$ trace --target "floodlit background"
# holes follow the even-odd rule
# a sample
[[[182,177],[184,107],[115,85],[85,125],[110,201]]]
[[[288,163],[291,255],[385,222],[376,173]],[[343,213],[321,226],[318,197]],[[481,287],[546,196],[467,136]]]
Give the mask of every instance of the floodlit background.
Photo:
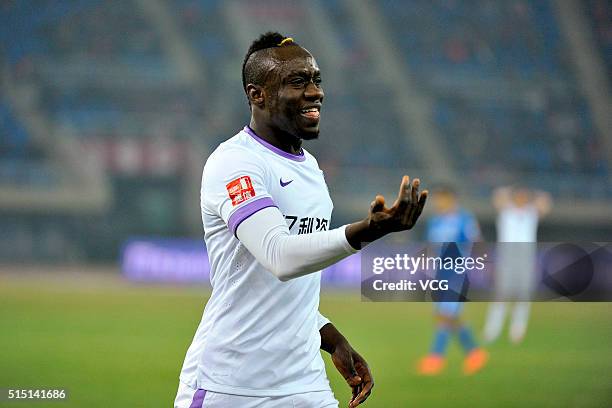
[[[122,275],[122,255],[132,242],[162,242],[160,255],[202,239],[198,194],[203,163],[214,148],[248,123],[249,111],[241,86],[240,67],[249,43],[265,30],[276,30],[291,37],[314,54],[322,70],[325,92],[320,139],[304,146],[318,158],[335,204],[332,227],[363,218],[375,193],[394,196],[403,173],[420,177],[424,185],[451,183],[482,224],[485,240],[495,241],[495,215],[489,199],[493,187],[516,183],[552,193],[554,212],[539,225],[541,241],[611,241],[612,235],[612,5],[607,0],[411,0],[407,1],[315,0],[309,2],[192,0],[0,0],[0,387],[63,387],[70,391],[69,401],[51,406],[169,406],[175,395],[180,367],[210,290],[206,280],[172,267],[153,271],[154,282],[132,282]],[[490,347],[491,364],[474,378],[460,375],[461,354],[454,348],[448,370],[439,378],[416,377],[415,362],[428,348],[433,328],[431,304],[361,304],[357,285],[325,285],[321,308],[370,362],[377,384],[367,407],[444,406],[553,406],[599,407],[612,405],[612,304],[536,304],[526,342],[515,348],[505,338]],[[486,304],[468,305],[465,315],[479,333]],[[342,407],[348,401],[348,391],[332,367],[327,371]],[[405,238],[423,239],[422,224]]]

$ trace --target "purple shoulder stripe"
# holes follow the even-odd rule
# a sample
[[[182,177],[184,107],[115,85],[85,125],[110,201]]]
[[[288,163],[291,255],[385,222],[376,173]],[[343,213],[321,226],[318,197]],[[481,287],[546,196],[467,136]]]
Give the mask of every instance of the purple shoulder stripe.
[[[198,389],[194,394],[192,402],[189,408],[202,408],[203,406],[204,399],[207,391],[203,389]]]
[[[263,197],[250,202],[241,207],[232,214],[229,218],[228,222],[228,226],[234,235],[236,235],[236,231],[239,225],[246,219],[255,213],[265,208],[270,207],[277,207],[273,200],[268,197]]]

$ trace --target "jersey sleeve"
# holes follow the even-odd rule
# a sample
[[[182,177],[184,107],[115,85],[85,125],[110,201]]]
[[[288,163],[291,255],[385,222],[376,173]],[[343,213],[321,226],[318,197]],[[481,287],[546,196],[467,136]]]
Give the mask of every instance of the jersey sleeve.
[[[479,241],[481,237],[481,233],[480,229],[479,224],[475,216],[470,213],[469,212],[466,218],[465,229],[465,234],[467,238],[470,242],[475,242]]]
[[[318,328],[320,331],[322,327],[329,323],[331,323],[329,319],[328,319],[323,315],[319,312],[318,311],[317,322]]]
[[[430,242],[434,242],[435,238],[434,237],[434,231],[435,215],[427,220],[425,228],[425,239]]]
[[[291,235],[282,213],[276,208],[265,208],[245,220],[237,230],[237,237],[242,243],[262,265],[281,281],[293,279],[311,273],[320,271],[329,266],[358,251],[350,245],[346,237],[345,226],[326,231],[320,231],[304,234]]]
[[[214,154],[205,165],[203,176],[201,193],[203,210],[205,208],[220,216],[227,225],[230,231],[235,235],[238,227],[243,221],[255,213],[267,207],[277,207],[266,187],[267,170],[255,154],[244,149],[231,148]]]

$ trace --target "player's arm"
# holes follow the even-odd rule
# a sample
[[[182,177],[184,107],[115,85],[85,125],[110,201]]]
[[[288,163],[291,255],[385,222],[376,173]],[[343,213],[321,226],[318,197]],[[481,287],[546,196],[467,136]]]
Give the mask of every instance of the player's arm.
[[[320,328],[321,342],[321,349],[329,353],[334,364],[337,369],[347,382],[352,389],[352,398],[349,404],[350,408],[356,407],[367,399],[371,393],[374,383],[373,378],[367,363],[351,346],[344,336],[341,334],[333,324],[328,321]]]
[[[418,178],[411,185],[406,175],[401,184],[399,197],[391,208],[385,208],[383,196],[377,196],[371,207],[367,218],[359,222],[328,231],[322,231],[301,235],[291,235],[281,212],[274,206],[263,208],[252,214],[237,226],[236,236],[259,262],[281,280],[285,281],[318,271],[341,260],[361,248],[362,243],[373,241],[391,232],[404,230],[412,228],[422,211],[427,195],[426,191],[419,195],[418,191],[419,183]]]
[[[534,191],[533,203],[537,210],[540,216],[544,216],[548,214],[551,210],[552,206],[552,200],[550,194],[542,191]]]
[[[470,214],[466,223],[466,234],[465,234],[470,242],[478,242],[482,241],[482,234],[481,230],[480,225],[476,217],[472,214]]]
[[[292,279],[321,270],[358,251],[348,243],[345,234],[345,227],[325,231],[321,231],[300,235],[291,235],[284,217],[277,207],[269,207],[256,212],[246,219],[237,227],[236,236],[255,258],[259,262],[276,277],[282,281],[286,281]]]

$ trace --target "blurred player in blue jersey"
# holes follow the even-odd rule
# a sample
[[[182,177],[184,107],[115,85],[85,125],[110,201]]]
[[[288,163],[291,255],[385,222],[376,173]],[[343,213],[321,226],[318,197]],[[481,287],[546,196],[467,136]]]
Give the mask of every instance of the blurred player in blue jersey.
[[[437,271],[436,278],[448,280],[449,289],[436,299],[436,329],[430,353],[419,361],[418,372],[423,375],[435,375],[441,372],[445,367],[447,346],[452,336],[456,335],[466,355],[463,367],[464,374],[473,374],[480,370],[486,363],[489,355],[482,349],[477,346],[471,329],[461,321],[460,317],[463,307],[462,299],[467,283],[465,274],[459,274],[451,269],[442,269]],[[451,187],[444,185],[437,188],[433,197],[435,215],[429,219],[426,232],[428,241],[434,243],[443,243],[439,255],[444,258],[448,257],[467,256],[467,251],[473,242],[480,240],[480,229],[477,221],[471,213],[459,206],[457,196]]]

